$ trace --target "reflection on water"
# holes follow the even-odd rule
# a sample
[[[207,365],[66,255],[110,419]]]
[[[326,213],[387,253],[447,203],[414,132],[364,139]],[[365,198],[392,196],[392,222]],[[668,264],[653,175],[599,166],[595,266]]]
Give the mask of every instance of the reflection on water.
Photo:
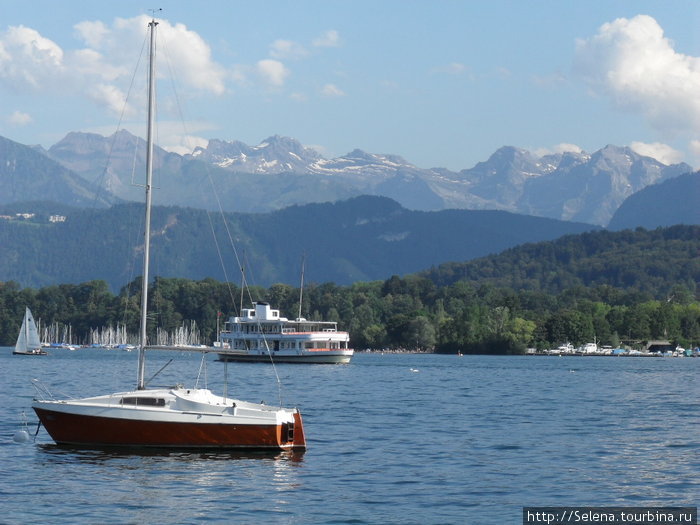
[[[189,462],[199,460],[215,461],[220,460],[267,460],[297,462],[303,461],[304,451],[276,451],[254,450],[247,451],[227,450],[211,450],[207,451],[182,449],[160,448],[137,448],[109,447],[87,448],[83,446],[59,445],[51,443],[38,445],[38,449],[50,456],[70,461],[74,460],[97,464],[111,461],[128,460],[138,458],[147,458]]]

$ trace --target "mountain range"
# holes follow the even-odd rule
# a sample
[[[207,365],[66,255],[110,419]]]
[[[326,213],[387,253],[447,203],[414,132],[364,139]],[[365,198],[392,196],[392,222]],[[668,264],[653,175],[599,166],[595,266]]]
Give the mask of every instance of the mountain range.
[[[158,191],[155,195],[156,203],[240,212],[269,212],[296,204],[337,201],[361,195],[386,196],[411,210],[434,211],[446,209],[496,210],[606,226],[626,198],[647,187],[693,171],[684,163],[668,165],[636,153],[629,148],[609,145],[593,153],[566,153],[538,156],[525,150],[509,146],[498,149],[489,159],[470,168],[456,172],[441,168],[421,169],[399,156],[368,153],[357,149],[339,158],[325,159],[317,152],[288,137],[272,136],[253,147],[238,141],[210,140],[206,148],[196,147],[191,155],[178,155],[156,147],[154,161]],[[144,173],[145,142],[123,130],[109,137],[74,131],[42,154],[84,178],[86,192],[96,187],[106,188],[99,200],[108,202],[140,201],[141,189],[134,185]],[[36,195],[39,200],[48,195]]]
[[[242,265],[255,285],[297,282],[302,252],[308,256],[311,280],[347,284],[420,271],[451,261],[466,261],[520,245],[598,229],[653,228],[675,224],[700,224],[697,202],[700,195],[700,172],[692,173],[688,164],[665,165],[626,148],[608,146],[594,153],[569,153],[541,156],[513,147],[502,147],[487,160],[458,173],[443,169],[419,169],[398,156],[371,154],[358,150],[330,161],[291,138],[273,136],[256,146],[215,140],[185,156],[155,148],[154,251],[162,254],[153,267],[157,275],[192,278],[237,279],[223,272],[221,261],[238,272]],[[26,287],[104,279],[116,290],[139,274],[140,223],[146,143],[125,130],[108,137],[72,132],[47,151],[38,146],[27,146],[0,137],[0,281],[13,280]]]

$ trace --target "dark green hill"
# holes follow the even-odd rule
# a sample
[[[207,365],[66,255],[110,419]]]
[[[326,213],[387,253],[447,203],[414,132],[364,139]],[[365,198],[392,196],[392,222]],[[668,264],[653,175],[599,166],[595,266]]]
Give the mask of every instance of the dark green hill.
[[[233,238],[250,282],[265,286],[275,282],[298,283],[301,257],[306,254],[308,280],[349,284],[356,281],[369,281],[416,272],[447,261],[463,261],[498,252],[523,243],[555,239],[567,234],[584,232],[597,228],[590,225],[495,211],[448,210],[437,212],[421,212],[406,210],[392,200],[381,197],[360,197],[341,202],[295,206],[267,214],[217,214],[189,208],[154,207],[152,274],[165,277],[239,279],[239,267],[229,241]],[[106,210],[60,208],[67,220],[60,223],[47,223],[46,214],[59,208],[46,203],[33,203],[25,207],[38,215],[29,221],[0,220],[0,281],[15,280],[23,286],[36,287],[59,283],[77,283],[98,279],[106,280],[114,291],[141,274],[142,206],[135,204],[118,205]],[[221,259],[225,263],[229,275],[223,273]],[[13,205],[13,211],[23,211],[23,206]]]
[[[649,293],[658,298],[663,297],[675,283],[695,292],[700,282],[700,226],[679,225],[667,228],[626,230],[618,232],[600,231],[565,236],[552,242],[544,242],[514,247],[500,254],[462,263],[443,264],[422,274],[441,286],[464,280],[514,289],[536,290],[554,294],[576,287],[592,287],[604,285],[612,287]]]
[[[650,229],[678,224],[686,224],[695,225],[700,224],[700,172],[685,174],[645,188],[627,198],[614,214],[608,226],[612,230],[620,230],[639,226]]]
[[[96,191],[95,187],[78,175],[34,148],[0,137],[0,204],[4,204],[50,198],[55,201],[75,206],[106,206],[119,200],[107,192]]]

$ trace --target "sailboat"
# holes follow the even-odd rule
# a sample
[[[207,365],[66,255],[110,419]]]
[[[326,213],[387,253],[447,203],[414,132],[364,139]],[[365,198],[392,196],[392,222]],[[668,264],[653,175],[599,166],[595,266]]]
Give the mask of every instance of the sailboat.
[[[77,446],[100,447],[135,447],[217,449],[304,450],[306,445],[301,414],[298,410],[247,402],[215,395],[210,390],[177,386],[168,388],[148,389],[144,380],[147,337],[147,300],[150,245],[150,230],[155,84],[155,33],[158,22],[153,18],[149,23],[150,43],[148,85],[148,113],[145,198],[146,207],[144,243],[144,272],[142,283],[140,341],[138,352],[137,385],[135,390],[79,399],[35,399],[32,406],[39,419],[56,443]]]
[[[30,310],[27,306],[23,320],[13,353],[15,355],[47,355],[47,352],[42,349],[37,327]]]

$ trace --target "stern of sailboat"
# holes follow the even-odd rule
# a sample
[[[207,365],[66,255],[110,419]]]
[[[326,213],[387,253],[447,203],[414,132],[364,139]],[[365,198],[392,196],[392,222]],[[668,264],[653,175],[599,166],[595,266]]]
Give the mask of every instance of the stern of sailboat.
[[[294,413],[294,422],[293,427],[292,443],[293,441],[292,449],[301,451],[306,450],[306,443],[304,430],[303,426],[302,417],[300,412],[297,408]]]

